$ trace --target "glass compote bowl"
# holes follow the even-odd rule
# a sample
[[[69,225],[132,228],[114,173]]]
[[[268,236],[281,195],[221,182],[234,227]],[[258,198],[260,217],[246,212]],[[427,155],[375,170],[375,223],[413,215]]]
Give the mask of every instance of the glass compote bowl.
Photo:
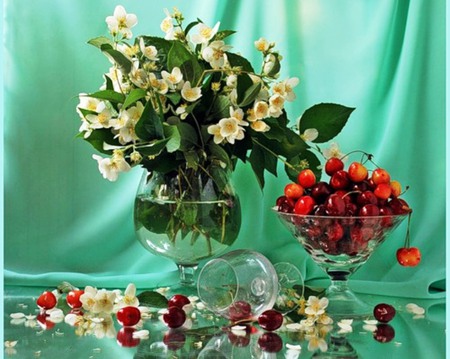
[[[371,255],[386,238],[409,214],[379,216],[351,217],[342,217],[307,215],[302,215],[280,212],[274,209],[283,223],[300,243],[316,264],[324,270],[331,279],[331,284],[326,290],[325,295],[330,301],[326,312],[333,317],[360,319],[372,317],[373,307],[360,300],[348,286],[348,278],[368,260]]]
[[[179,270],[180,278],[179,283],[170,285],[171,294],[184,294],[191,295],[196,294],[195,277],[197,267],[200,261],[223,253],[233,244],[238,235],[241,222],[241,209],[239,200],[230,182],[224,184],[223,188],[218,188],[211,178],[200,172],[185,170],[182,176],[177,173],[163,174],[155,172],[151,173],[144,171],[137,192],[134,209],[134,221],[137,238],[144,248],[156,255],[168,258],[175,262]]]

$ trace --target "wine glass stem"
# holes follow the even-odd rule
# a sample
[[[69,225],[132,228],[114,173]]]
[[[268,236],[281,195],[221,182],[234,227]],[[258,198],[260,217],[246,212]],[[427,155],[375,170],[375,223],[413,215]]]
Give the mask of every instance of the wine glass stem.
[[[197,267],[197,265],[189,265],[177,264],[178,268],[180,277],[180,284],[184,286],[194,286],[195,282],[194,278]]]
[[[329,292],[336,293],[340,293],[345,292],[349,290],[348,283],[348,281],[349,273],[344,271],[337,271],[333,272],[328,272],[328,273],[331,278],[331,284],[328,289],[327,291]]]

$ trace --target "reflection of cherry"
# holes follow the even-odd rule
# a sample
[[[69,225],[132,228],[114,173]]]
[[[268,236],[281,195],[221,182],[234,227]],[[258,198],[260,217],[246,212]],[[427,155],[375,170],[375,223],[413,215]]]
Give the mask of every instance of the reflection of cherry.
[[[42,328],[42,329],[47,330],[52,329],[55,325],[55,323],[49,320],[48,321],[49,315],[45,314],[45,312],[37,315],[36,320],[37,318],[37,321]]]
[[[271,332],[266,332],[259,337],[258,342],[258,346],[264,351],[270,353],[275,353],[280,351],[283,347],[283,343],[281,338],[278,334]]]
[[[244,301],[235,301],[229,308],[229,316],[232,321],[237,321],[249,319],[251,316],[251,306],[248,302]]]
[[[395,331],[393,327],[389,324],[383,324],[378,324],[376,329],[373,334],[375,340],[376,340],[382,343],[386,343],[391,341],[395,336]]]
[[[186,339],[185,335],[182,331],[178,330],[170,330],[165,333],[165,334],[163,338],[163,342],[167,347],[170,350],[175,351],[183,347],[185,343]]]
[[[131,327],[123,327],[118,331],[117,336],[117,341],[120,346],[125,347],[133,347],[137,346],[140,342],[140,339],[137,338],[133,338],[133,334],[136,330],[135,328]]]

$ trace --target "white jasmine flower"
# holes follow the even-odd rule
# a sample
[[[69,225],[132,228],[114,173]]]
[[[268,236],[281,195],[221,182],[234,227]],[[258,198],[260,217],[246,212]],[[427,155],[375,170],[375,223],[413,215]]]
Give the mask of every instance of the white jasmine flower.
[[[269,106],[267,102],[263,101],[256,101],[253,107],[253,118],[256,120],[262,119],[267,117],[269,113]]]
[[[112,121],[113,128],[120,132],[114,137],[118,137],[121,144],[124,144],[138,140],[138,138],[135,132],[135,127],[137,123],[141,117],[144,110],[143,104],[139,100],[135,105],[127,109],[120,112],[116,121]]]
[[[116,331],[114,325],[114,321],[112,317],[109,313],[103,312],[101,312],[97,318],[96,322],[93,326],[93,331],[92,332],[95,337],[99,339],[105,338],[112,338],[116,337]]]
[[[198,26],[198,34],[196,34],[192,35],[191,40],[194,44],[206,44],[214,37],[217,32],[221,22],[217,22],[215,26],[211,28],[202,23],[201,22]]]
[[[183,120],[187,117],[188,113],[186,110],[187,106],[187,104],[183,104],[178,107],[177,108],[175,112],[180,118],[182,120]]]
[[[112,113],[111,109],[107,107],[105,102],[100,102],[97,107],[96,110],[97,114],[90,114],[86,115],[86,119],[89,123],[89,127],[93,129],[108,128],[110,127],[110,121],[112,118]]]
[[[126,161],[123,157],[123,155],[113,155],[112,158],[104,158],[98,155],[93,154],[95,155],[91,156],[98,162],[98,167],[100,172],[104,178],[112,182],[116,181],[120,172],[126,172],[132,169],[131,167]]]
[[[269,115],[276,118],[280,116],[284,107],[285,98],[278,94],[275,94],[270,97],[269,102],[270,107],[269,108]]]
[[[255,47],[258,51],[263,52],[263,53],[268,51],[270,46],[270,44],[266,39],[261,37],[260,39],[254,42]]]
[[[298,331],[302,329],[304,327],[299,323],[290,323],[285,325],[286,329],[293,331]]]
[[[270,126],[265,123],[265,122],[261,120],[257,120],[257,121],[251,123],[251,125],[250,125],[252,129],[258,132],[266,132],[270,130]]]
[[[234,74],[232,74],[226,77],[226,85],[231,88],[236,88],[237,84],[237,76]]]
[[[296,98],[296,96],[293,90],[298,84],[299,83],[299,79],[296,77],[292,77],[294,78],[291,78],[284,80],[285,92],[285,100],[291,102],[295,100]]]
[[[310,129],[306,129],[303,134],[300,135],[300,136],[305,142],[308,141],[314,141],[318,136],[318,130],[314,128],[308,128]]]
[[[309,297],[306,303],[305,314],[309,315],[318,316],[325,313],[325,310],[328,305],[329,301],[328,298],[324,297],[319,299],[318,297],[314,296],[309,296]]]
[[[214,135],[214,142],[218,144],[225,140],[230,143],[234,145],[235,140],[240,140],[244,138],[244,132],[243,128],[239,126],[238,121],[234,118],[225,118],[221,119],[217,125],[213,125],[208,127],[208,133]]]
[[[109,16],[106,18],[106,22],[110,31],[113,36],[117,35],[119,32],[125,38],[132,38],[132,33],[130,29],[137,24],[137,18],[135,14],[128,14],[123,6],[119,5],[115,8],[113,16]]]
[[[172,73],[168,73],[168,72],[163,70],[161,73],[162,77],[167,83],[170,89],[176,89],[177,85],[183,80],[183,76],[179,67],[174,67],[171,72]]]
[[[131,86],[126,80],[126,76],[124,76],[120,69],[115,66],[111,66],[108,72],[109,73],[104,74],[112,81],[114,91],[121,93],[127,93],[131,90]],[[106,81],[101,88],[102,89],[106,89]]]
[[[130,79],[134,85],[135,85],[140,88],[145,89],[149,87],[150,83],[150,79],[147,72],[144,70],[140,68],[133,68],[129,75]],[[135,66],[139,66],[137,62],[135,62]]]
[[[83,306],[83,308],[87,311],[91,311],[95,303],[95,296],[97,292],[96,288],[90,286],[86,286],[84,290],[84,293],[80,296],[80,300]]]
[[[172,40],[175,38],[174,33],[175,30],[174,27],[172,18],[166,8],[165,11],[167,16],[162,20],[162,21],[160,25],[161,30],[166,34],[165,39],[168,40]]]
[[[242,109],[240,108],[235,109],[232,107],[230,107],[230,117],[235,119],[239,126],[248,126],[248,122],[244,121],[244,113]]]
[[[421,307],[414,303],[410,303],[406,305],[406,308],[408,312],[414,314],[418,315],[422,315],[425,313],[425,309]]]
[[[326,160],[327,159],[334,157],[340,158],[344,155],[343,154],[340,150],[339,146],[336,142],[332,142],[329,148],[323,150],[323,154]]]
[[[110,313],[113,311],[114,303],[116,296],[115,292],[109,291],[105,290],[107,289],[100,289],[102,290],[98,290],[94,298],[95,302],[95,303],[92,308],[92,312],[95,313]]]
[[[136,286],[132,283],[130,283],[127,287],[125,291],[123,296],[121,295],[117,296],[117,309],[119,309],[123,307],[130,306],[138,307],[139,305],[139,301],[137,297],[136,296]]]
[[[203,59],[209,63],[210,63],[211,67],[215,69],[221,68],[224,66],[226,58],[225,52],[232,48],[231,46],[225,45],[224,41],[212,41],[208,46],[203,49],[202,54]]]
[[[84,319],[82,315],[73,313],[70,313],[66,315],[64,319],[65,323],[71,326],[77,326],[81,325],[84,321]]]
[[[151,45],[152,46],[145,46],[144,39],[141,37],[139,41],[139,48],[140,50],[146,58],[152,61],[156,61],[158,58],[157,59],[158,52],[155,46]]]
[[[182,98],[189,102],[193,102],[197,100],[202,96],[200,87],[193,87],[192,89],[190,82],[186,81],[183,86],[182,90],[181,91]]]
[[[317,323],[324,325],[328,325],[333,323],[333,319],[327,315],[325,314],[321,314],[317,319]]]
[[[95,98],[89,97],[84,93],[80,93],[79,95],[79,99],[80,101],[77,107],[78,112],[82,118],[84,118],[79,109],[84,109],[95,112],[100,102],[100,100]]]

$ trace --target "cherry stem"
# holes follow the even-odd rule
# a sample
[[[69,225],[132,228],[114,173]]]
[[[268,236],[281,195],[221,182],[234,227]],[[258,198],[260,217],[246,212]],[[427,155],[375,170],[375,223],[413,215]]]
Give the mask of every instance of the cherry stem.
[[[412,213],[410,212],[409,211],[408,217],[407,230],[405,238],[405,248],[409,248],[410,246],[410,225],[411,217]]]

